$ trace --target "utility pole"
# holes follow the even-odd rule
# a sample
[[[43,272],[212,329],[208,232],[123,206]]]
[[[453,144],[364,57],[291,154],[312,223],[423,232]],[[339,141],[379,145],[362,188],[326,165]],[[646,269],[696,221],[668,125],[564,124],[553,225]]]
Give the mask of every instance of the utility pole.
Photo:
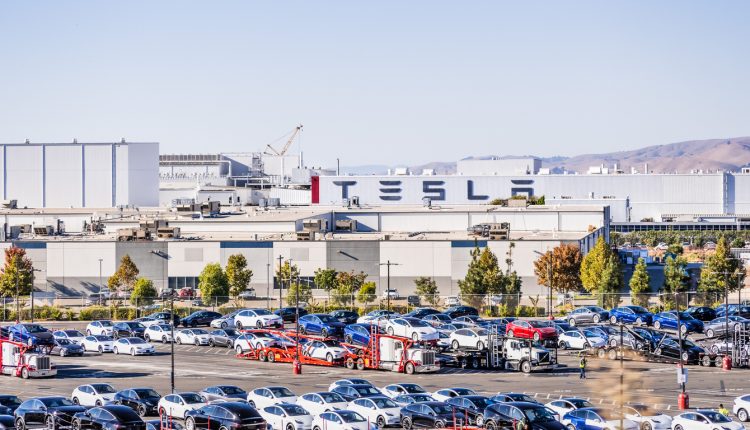
[[[171,333],[171,340],[170,344],[171,350],[171,393],[174,394],[175,392],[175,352],[174,345],[175,341],[174,326],[174,291],[170,296],[170,312],[172,321],[170,325]]]
[[[101,307],[102,295],[102,287],[103,283],[102,282],[102,264],[103,260],[104,259],[100,258],[98,259],[99,265],[99,278],[98,299],[98,303]]]
[[[270,263],[266,263],[267,269],[267,295],[266,293],[267,310],[271,311],[270,310],[270,286],[272,279],[271,281],[270,272]]]
[[[278,279],[279,285],[279,308],[283,307],[282,306],[282,293],[283,287],[282,268],[282,264],[283,258],[280,254],[278,258],[279,262],[279,275]]]
[[[36,272],[40,272],[43,270],[39,269],[32,268],[31,287],[30,293],[31,305],[31,315],[30,315],[32,324],[34,321],[34,278],[33,273]]]
[[[620,346],[619,350],[620,356],[620,399],[619,397],[620,411],[619,415],[620,421],[620,429],[624,429],[624,413],[623,409],[624,399],[624,345],[623,341],[624,335],[624,328],[623,323],[624,322],[620,321]]]
[[[15,275],[16,301],[16,323],[18,324],[20,321],[20,303],[19,301],[20,297],[19,282],[20,272],[18,264],[18,256],[14,257],[15,262],[16,276]]]
[[[388,259],[386,263],[381,263],[378,265],[382,266],[386,266],[387,268],[387,286],[386,293],[387,309],[388,313],[386,316],[387,319],[390,319],[390,290],[391,292],[390,285],[390,268],[391,266],[400,265],[399,263],[393,263],[389,260]]]

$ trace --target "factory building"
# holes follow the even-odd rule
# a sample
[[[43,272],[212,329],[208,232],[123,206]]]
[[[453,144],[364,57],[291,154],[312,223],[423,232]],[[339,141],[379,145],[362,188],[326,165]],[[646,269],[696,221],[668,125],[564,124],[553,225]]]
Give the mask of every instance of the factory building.
[[[158,143],[127,142],[105,143],[38,143],[0,144],[0,191],[8,206],[13,201],[17,207],[42,208],[109,208],[119,206],[154,206],[158,204]]]

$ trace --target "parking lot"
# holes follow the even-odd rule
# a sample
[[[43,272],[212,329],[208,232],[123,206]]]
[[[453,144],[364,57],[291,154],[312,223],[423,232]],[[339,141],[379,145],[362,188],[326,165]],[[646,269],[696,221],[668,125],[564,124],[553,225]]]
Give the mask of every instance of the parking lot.
[[[213,384],[233,384],[249,389],[266,385],[285,385],[297,394],[325,390],[333,380],[349,377],[363,377],[380,386],[396,382],[416,382],[429,391],[454,386],[471,388],[480,393],[495,393],[503,391],[524,392],[542,400],[574,395],[590,399],[594,404],[611,405],[620,399],[620,362],[593,358],[589,360],[587,380],[579,380],[577,355],[561,351],[559,356],[562,366],[552,371],[525,374],[518,372],[476,369],[446,368],[437,373],[408,375],[385,371],[368,370],[360,371],[337,367],[303,366],[302,375],[293,375],[291,363],[265,363],[237,358],[231,349],[188,345],[175,345],[175,388],[179,391],[196,391]],[[133,387],[152,387],[162,394],[170,392],[171,366],[170,345],[157,343],[155,356],[139,356],[87,353],[82,357],[53,357],[59,371],[55,379],[19,379],[3,378],[3,393],[19,395],[23,398],[45,395],[69,395],[77,385],[94,382],[109,382],[117,389]],[[624,361],[622,390],[624,402],[647,403],[668,410],[676,410],[679,387],[677,383],[676,366],[672,364]],[[731,404],[734,397],[750,392],[750,369],[725,371],[715,367],[690,366],[687,389],[692,407],[717,407],[719,403]],[[64,327],[82,329],[85,324],[78,323]],[[63,324],[47,324],[51,329]]]

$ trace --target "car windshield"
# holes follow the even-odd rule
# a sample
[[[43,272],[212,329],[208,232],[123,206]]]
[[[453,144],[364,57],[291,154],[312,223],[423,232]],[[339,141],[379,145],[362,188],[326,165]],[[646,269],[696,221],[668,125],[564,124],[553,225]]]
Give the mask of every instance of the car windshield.
[[[0,396],[0,404],[6,406],[19,406],[21,403],[21,399],[15,396]]]
[[[375,388],[371,386],[358,386],[360,387],[355,387],[355,390],[361,395],[367,395],[380,394],[378,390]]]
[[[131,328],[142,328],[146,327],[142,324],[137,322],[130,322],[126,323],[126,325]]]
[[[294,395],[290,390],[285,387],[269,387],[271,388],[267,388],[272,392],[275,397],[293,397]]]
[[[412,399],[417,402],[421,402],[434,401],[434,398],[426,394],[417,394],[411,396]]]
[[[538,328],[549,327],[549,325],[548,323],[543,321],[531,320],[532,321],[528,321],[528,322],[531,327]]]
[[[257,316],[268,315],[272,315],[269,311],[262,309],[258,309],[260,310],[254,310],[254,312]]]
[[[469,395],[473,395],[475,394],[472,390],[465,388],[454,388],[453,390],[456,394],[460,396]]]
[[[115,393],[115,391],[110,385],[106,384],[92,384],[91,387],[98,393],[104,394],[109,393]]]
[[[343,421],[347,423],[364,422],[365,420],[361,415],[355,412],[351,411],[341,410],[343,411],[338,411],[339,416],[343,419]]]
[[[528,418],[530,422],[535,423],[546,422],[550,422],[557,421],[557,418],[554,413],[545,407],[536,407],[524,408],[523,411],[524,415]]]
[[[447,405],[439,404],[435,404],[428,406],[435,412],[439,415],[451,414],[453,412],[453,408]]]
[[[478,409],[483,410],[489,405],[488,401],[486,398],[480,397],[476,397],[478,398],[472,398],[471,401]]]
[[[112,339],[111,337],[102,335],[97,335],[93,337],[98,341],[103,341],[101,342],[107,341],[111,341]]]
[[[50,398],[46,398],[38,399],[47,407],[54,407],[71,406],[75,405],[71,401],[66,398],[60,397],[54,397]]]
[[[64,333],[71,337],[83,337],[83,334],[80,332],[76,330],[65,330]]]
[[[591,330],[584,330],[583,333],[586,337],[600,337],[601,335],[601,333]]]
[[[160,395],[155,391],[151,389],[136,389],[135,392],[138,396],[140,398],[151,398],[160,397]]]
[[[40,325],[32,324],[25,324],[23,327],[25,328],[27,332],[32,333],[38,333],[47,332],[47,330],[41,326]]]
[[[529,396],[524,394],[508,394],[508,397],[512,398],[514,401],[525,402],[536,403],[536,400]]]
[[[343,397],[336,393],[328,392],[322,392],[324,393],[319,393],[320,397],[322,398],[324,402],[329,403],[339,403],[346,402],[346,401]]]
[[[72,343],[69,340],[65,339],[57,339],[56,342],[60,345],[69,345]]]
[[[143,340],[142,339],[133,337],[134,338],[129,338],[130,343],[133,344],[143,344],[147,343]]]
[[[103,320],[101,321],[100,322],[101,326],[105,327],[109,327],[113,326],[113,323],[111,321],[107,320]]]
[[[593,405],[587,401],[582,399],[568,399],[568,403],[569,401],[574,407],[578,409],[580,408],[593,407]]]
[[[164,324],[156,326],[164,331],[169,331],[171,330],[171,326],[166,324]]]
[[[194,329],[192,330],[194,335],[204,335],[209,333],[206,330],[202,329]]]
[[[308,411],[301,407],[295,404],[287,404],[278,407],[281,407],[288,415],[293,416],[299,416],[310,415]]]
[[[415,319],[409,319],[409,324],[413,327],[429,327],[431,326],[427,323],[421,320]]]
[[[199,395],[194,393],[184,393],[186,394],[182,394],[182,397],[185,402],[189,404],[204,403],[204,399]]]
[[[694,318],[689,313],[682,311],[684,312],[679,312],[679,317],[680,315],[681,320],[692,320],[696,319]]]
[[[477,331],[473,331],[479,336],[486,336],[488,335],[488,331],[486,330],[475,330]]]
[[[390,399],[385,397],[377,397],[379,398],[375,398],[371,399],[375,404],[378,408],[394,408],[398,407],[398,405]]]
[[[422,387],[416,384],[401,384],[401,387],[408,393],[424,393],[425,391]]]
[[[700,413],[704,415],[713,423],[722,423],[731,422],[731,419],[730,419],[722,414],[712,411],[701,411]]]
[[[238,387],[234,386],[220,386],[221,390],[226,394],[231,395],[241,394],[245,394],[245,391]]]

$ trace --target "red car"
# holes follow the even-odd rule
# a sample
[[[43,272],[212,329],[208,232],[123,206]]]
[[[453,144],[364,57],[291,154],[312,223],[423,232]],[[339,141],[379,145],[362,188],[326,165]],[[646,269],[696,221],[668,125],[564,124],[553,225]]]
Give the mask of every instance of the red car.
[[[546,321],[532,320],[514,320],[506,325],[506,333],[508,337],[513,337],[531,339],[538,341],[542,339],[557,339],[557,332],[555,328],[549,325],[550,323]]]

